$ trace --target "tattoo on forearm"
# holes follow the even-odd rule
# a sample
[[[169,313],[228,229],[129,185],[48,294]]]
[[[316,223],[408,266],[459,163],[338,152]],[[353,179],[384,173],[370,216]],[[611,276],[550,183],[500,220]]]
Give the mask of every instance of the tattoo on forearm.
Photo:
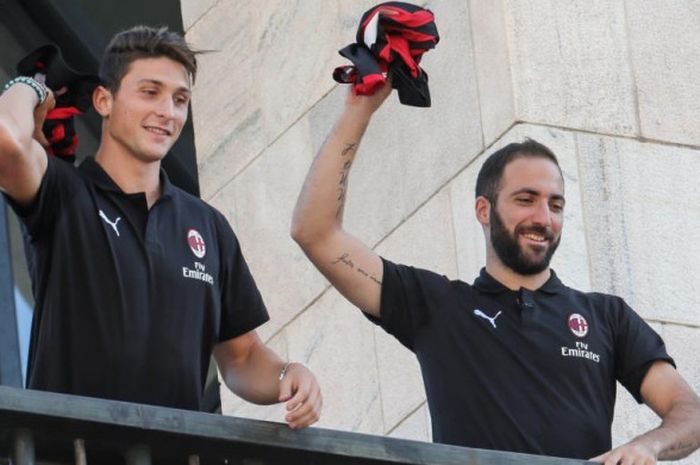
[[[380,285],[383,283],[375,277],[376,276],[370,274],[361,268],[358,267],[357,271],[364,276],[368,278],[376,283]]]
[[[341,171],[341,175],[338,188],[339,192],[338,200],[342,202],[344,199],[348,181],[348,177],[350,168],[352,164],[352,160],[350,159],[345,162]]]
[[[356,143],[345,143],[344,146],[343,150],[341,152],[341,156],[344,157],[355,152],[357,148],[358,144]]]
[[[338,186],[338,194],[337,201],[339,202],[337,211],[336,212],[336,218],[340,218],[342,216],[347,188],[349,172],[354,158],[354,154],[357,148],[357,143],[346,143],[341,153],[341,157],[346,158],[340,173],[340,180]]]
[[[354,263],[351,259],[349,253],[344,253],[331,262],[332,265],[341,264],[347,266],[352,269],[356,269],[358,273],[359,273],[379,285],[383,283],[378,279],[374,275],[369,273],[360,267],[356,267]]]
[[[690,442],[681,442],[673,445],[667,449],[661,452],[658,457],[659,460],[678,460],[684,458],[692,452],[697,449],[698,445],[693,443],[689,441]]]
[[[334,264],[342,263],[351,268],[354,268],[354,264],[350,258],[348,253],[344,253],[331,263],[331,264],[336,265]]]

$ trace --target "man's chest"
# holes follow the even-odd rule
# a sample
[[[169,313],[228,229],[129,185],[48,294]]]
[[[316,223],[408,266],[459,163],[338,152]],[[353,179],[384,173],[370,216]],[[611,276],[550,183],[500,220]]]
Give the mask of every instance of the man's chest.
[[[441,351],[450,350],[467,365],[474,367],[482,373],[492,373],[503,382],[509,382],[509,377],[517,373],[528,376],[534,373],[539,377],[544,376],[555,382],[565,379],[569,381],[594,379],[605,384],[614,371],[614,338],[609,325],[601,312],[589,305],[569,299],[528,295],[481,298],[448,302],[447,308],[433,324],[442,328],[443,338],[437,344]]]
[[[170,201],[155,205],[149,210],[135,198],[114,199],[108,196],[95,195],[91,198],[84,198],[66,212],[59,226],[58,248],[71,246],[63,252],[73,271],[97,277],[106,285],[113,283],[127,293],[144,298],[146,294],[156,293],[161,295],[194,293],[200,298],[202,293],[209,293],[218,286],[220,271],[218,236],[215,225],[207,215],[182,208]]]

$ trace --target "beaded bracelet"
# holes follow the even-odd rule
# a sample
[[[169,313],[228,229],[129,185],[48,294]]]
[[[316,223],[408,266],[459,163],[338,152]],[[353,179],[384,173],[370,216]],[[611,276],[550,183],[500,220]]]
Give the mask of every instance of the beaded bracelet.
[[[39,101],[37,107],[43,104],[48,96],[48,92],[46,87],[43,84],[32,78],[27,76],[17,76],[6,83],[4,87],[3,92],[7,91],[12,86],[19,83],[27,85],[32,88],[35,92],[37,96]]]

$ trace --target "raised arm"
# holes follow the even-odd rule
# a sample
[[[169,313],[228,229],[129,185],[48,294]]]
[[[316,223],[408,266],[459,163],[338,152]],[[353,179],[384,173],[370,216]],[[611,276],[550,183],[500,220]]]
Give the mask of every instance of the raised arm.
[[[8,88],[0,97],[0,189],[20,205],[28,205],[34,200],[47,166],[47,155],[40,142],[47,144],[41,130],[47,112],[54,106],[55,102],[52,92],[47,89],[47,96],[40,105],[41,92],[28,83],[19,82]]]
[[[654,464],[658,460],[678,460],[688,456],[700,446],[700,400],[693,390],[670,364],[657,360],[648,371],[641,385],[641,393],[645,403],[661,417],[662,421],[660,426],[639,436],[628,443],[590,460],[608,465],[628,464]]]
[[[316,157],[307,176],[295,208],[292,225],[292,236],[313,263],[344,296],[363,311],[374,316],[379,317],[382,278],[383,272],[381,259],[367,246],[342,228],[343,211],[348,188],[349,174],[362,137],[374,113],[381,105],[392,90],[388,83],[373,96],[357,96],[349,91],[343,112]]]

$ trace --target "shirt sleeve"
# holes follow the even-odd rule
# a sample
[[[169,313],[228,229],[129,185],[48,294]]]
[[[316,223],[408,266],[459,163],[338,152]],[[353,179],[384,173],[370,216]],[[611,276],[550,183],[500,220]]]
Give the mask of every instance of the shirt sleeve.
[[[35,199],[29,206],[20,206],[12,199],[5,195],[8,203],[23,223],[32,242],[39,241],[52,235],[56,221],[60,214],[62,207],[76,192],[79,179],[79,175],[74,167],[68,163],[49,156],[47,160],[47,168],[42,179]]]
[[[270,319],[264,302],[242,253],[237,237],[224,217],[217,212],[219,226],[223,233],[221,237],[222,265],[222,294],[221,317],[219,335],[219,342],[231,339],[241,335],[258,327]]]
[[[383,258],[383,276],[379,319],[365,315],[373,322],[395,337],[408,349],[413,350],[417,336],[430,322],[433,312],[439,311],[440,301],[449,289],[449,282],[448,278],[427,270],[404,265],[399,265]]]
[[[643,402],[640,391],[642,382],[653,361],[666,361],[675,367],[675,362],[668,354],[662,338],[635,312],[620,298],[617,308],[615,343],[615,375],[620,382],[634,397],[639,404]]]

